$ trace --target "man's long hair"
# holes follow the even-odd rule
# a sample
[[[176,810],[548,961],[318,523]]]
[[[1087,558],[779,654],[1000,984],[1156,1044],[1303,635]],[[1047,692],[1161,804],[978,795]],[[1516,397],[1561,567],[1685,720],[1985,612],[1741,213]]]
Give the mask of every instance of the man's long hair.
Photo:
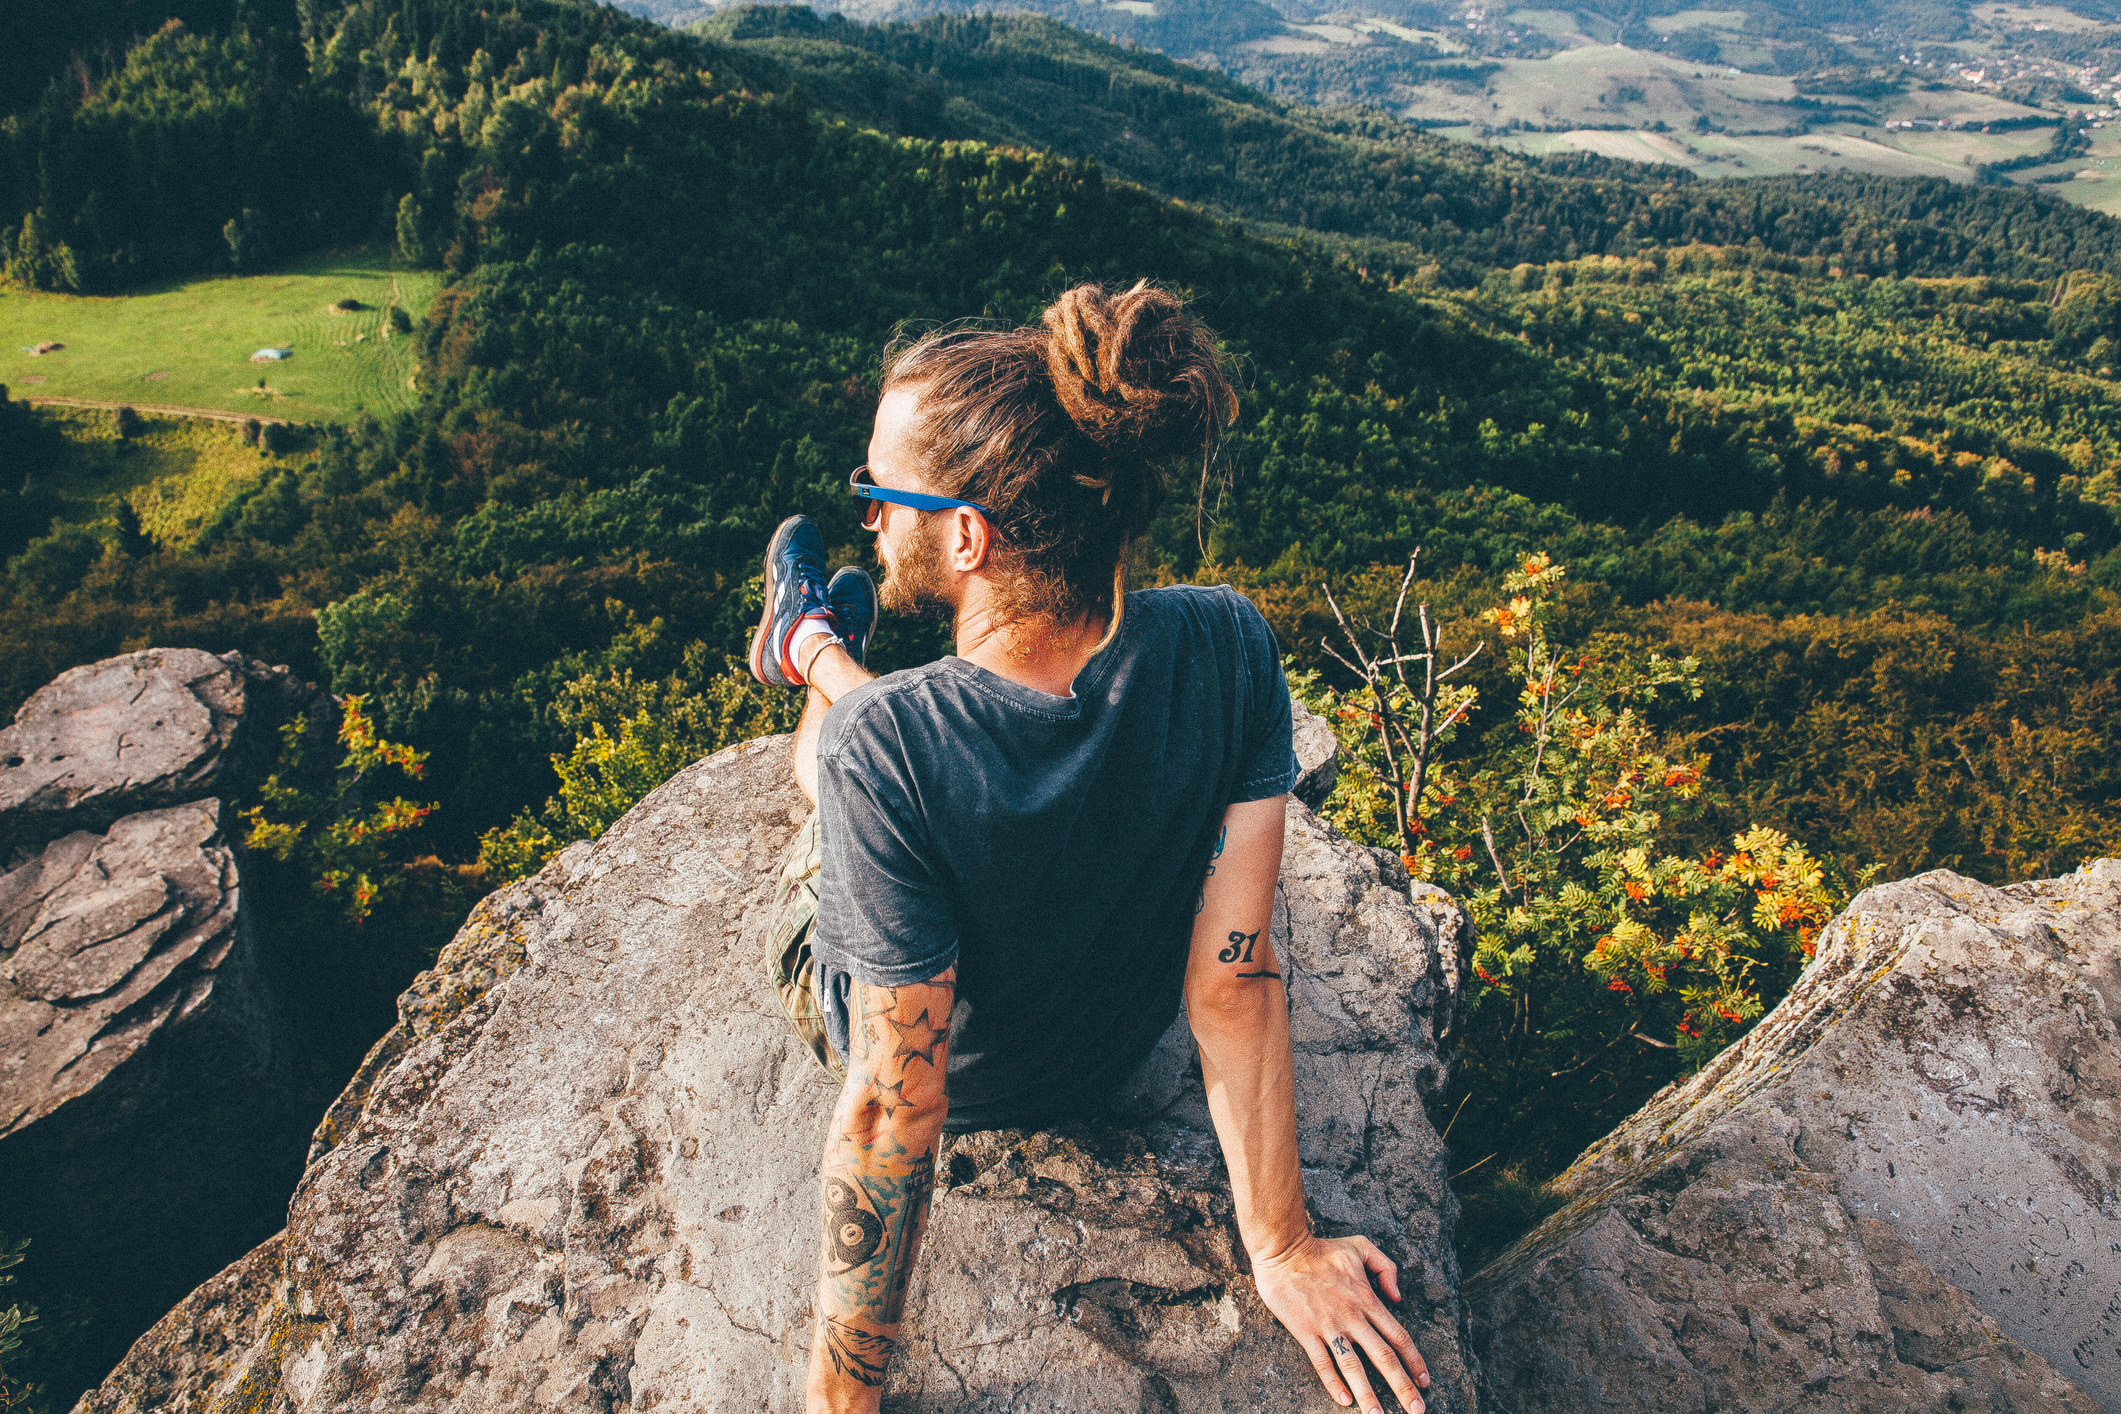
[[[1012,622],[1044,617],[1063,624],[1103,612],[1117,621],[1128,546],[1145,531],[1162,503],[1168,466],[1183,460],[1207,465],[1238,407],[1226,356],[1215,336],[1172,294],[1142,282],[1116,297],[1093,283],[1069,289],[1047,309],[1037,327],[940,330],[894,347],[885,357],[884,389],[912,389],[918,398],[911,437],[925,479],[938,492],[988,507],[998,539],[990,560],[1005,585],[1001,615]]]

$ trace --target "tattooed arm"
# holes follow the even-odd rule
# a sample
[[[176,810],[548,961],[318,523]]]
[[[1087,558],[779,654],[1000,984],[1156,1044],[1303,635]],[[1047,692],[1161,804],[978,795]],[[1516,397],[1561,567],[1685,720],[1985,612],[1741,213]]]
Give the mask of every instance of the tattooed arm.
[[[822,1163],[823,1237],[817,1312],[805,1394],[808,1414],[877,1410],[929,1208],[937,1148],[947,1110],[944,1070],[955,977],[954,967],[925,983],[889,988],[856,983],[851,998],[849,1075],[834,1112]]]
[[[1297,1147],[1293,1063],[1283,965],[1273,946],[1271,923],[1283,846],[1286,796],[1229,806],[1197,908],[1186,978],[1186,1007],[1200,1053],[1210,1110],[1224,1151],[1240,1230],[1261,1298],[1301,1344],[1329,1393],[1342,1405],[1357,1400],[1368,1414],[1381,1408],[1362,1365],[1365,1354],[1409,1412],[1424,1408],[1416,1384],[1427,1384],[1426,1368],[1411,1338],[1378,1298],[1370,1279],[1373,1274],[1393,1301],[1399,1299],[1395,1265],[1363,1237],[1317,1238],[1309,1229]]]

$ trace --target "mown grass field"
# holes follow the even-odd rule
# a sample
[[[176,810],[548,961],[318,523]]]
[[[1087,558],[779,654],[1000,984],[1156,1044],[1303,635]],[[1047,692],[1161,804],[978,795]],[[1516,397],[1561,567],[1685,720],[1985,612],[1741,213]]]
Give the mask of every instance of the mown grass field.
[[[392,330],[387,314],[394,304],[417,322],[439,281],[434,272],[397,270],[381,249],[354,249],[313,257],[272,273],[195,280],[113,299],[0,290],[0,379],[16,398],[62,397],[251,412],[305,422],[339,422],[403,409],[416,397],[414,340]],[[250,355],[265,346],[292,347],[295,356],[285,362],[252,364]],[[34,357],[24,350],[46,340],[65,345],[56,352]],[[347,298],[360,303],[357,311],[336,313],[329,306]]]

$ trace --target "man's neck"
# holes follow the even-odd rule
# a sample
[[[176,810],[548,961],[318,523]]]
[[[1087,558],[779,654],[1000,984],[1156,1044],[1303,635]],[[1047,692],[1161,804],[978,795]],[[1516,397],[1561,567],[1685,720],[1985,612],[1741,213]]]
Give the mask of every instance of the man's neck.
[[[1071,696],[1073,681],[1103,642],[1109,621],[1106,615],[1092,613],[1067,623],[1046,617],[995,624],[985,604],[962,605],[956,624],[956,655],[1002,677],[1053,696]]]

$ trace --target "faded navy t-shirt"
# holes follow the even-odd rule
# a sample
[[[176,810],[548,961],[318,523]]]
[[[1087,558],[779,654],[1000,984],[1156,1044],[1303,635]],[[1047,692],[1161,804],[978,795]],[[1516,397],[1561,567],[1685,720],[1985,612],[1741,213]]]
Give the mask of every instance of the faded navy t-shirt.
[[[1177,1016],[1196,900],[1226,806],[1287,793],[1297,778],[1289,694],[1272,633],[1252,603],[1226,587],[1178,586],[1130,593],[1115,639],[1090,659],[1064,698],[1027,688],[954,656],[877,679],[842,697],[825,717],[818,754],[822,872],[813,946],[830,1039],[843,1057],[848,1051],[850,978],[881,987],[918,983],[958,966],[948,1065],[951,1131],[1027,1125],[1100,1106]]]

